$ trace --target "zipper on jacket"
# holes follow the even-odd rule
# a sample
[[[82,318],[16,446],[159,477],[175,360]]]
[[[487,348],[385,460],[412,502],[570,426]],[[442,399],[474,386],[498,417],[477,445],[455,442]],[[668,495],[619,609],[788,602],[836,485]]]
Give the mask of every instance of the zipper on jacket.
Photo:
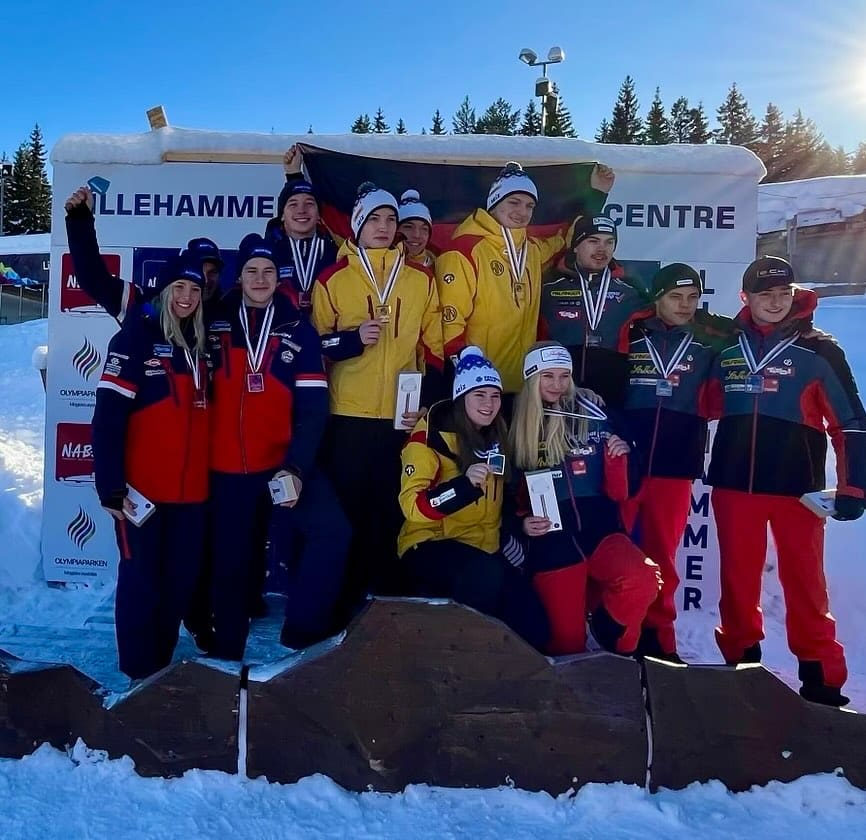
[[[657,395],[656,400],[656,412],[653,433],[647,467],[647,476],[652,476],[652,467],[654,459],[655,445],[656,447],[660,416],[660,412],[662,404],[662,397]],[[661,358],[664,359],[667,351],[667,335],[665,335],[663,342]],[[663,374],[660,370],[658,375],[662,376]]]
[[[756,439],[757,431],[758,403],[759,395],[755,393],[754,400],[752,431],[751,442],[750,461],[749,484],[748,492],[753,493],[756,452]]]

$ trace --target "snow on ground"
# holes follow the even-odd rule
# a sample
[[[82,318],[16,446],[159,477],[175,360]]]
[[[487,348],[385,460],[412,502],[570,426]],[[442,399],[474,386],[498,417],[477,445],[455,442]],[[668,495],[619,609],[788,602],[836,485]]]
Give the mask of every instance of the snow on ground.
[[[575,794],[557,797],[513,789],[461,790],[412,786],[399,795],[349,793],[320,775],[286,786],[246,780],[214,771],[192,771],[176,780],[138,779],[128,758],[109,762],[77,745],[69,756],[46,747],[19,761],[0,760],[0,836],[37,840],[105,837],[162,839],[167,838],[343,838],[470,837],[474,840],[594,837],[616,840],[644,837],[717,839],[748,836],[772,840],[806,837],[815,840],[866,835],[866,793],[831,775],[813,776],[787,784],[775,783],[740,794],[731,794],[718,782],[650,795],[638,787],[619,784],[585,786]]]
[[[515,837],[604,836],[608,839],[644,836],[717,838],[753,833],[766,838],[866,836],[866,795],[840,778],[817,776],[732,796],[718,782],[654,795],[626,785],[588,785],[572,797],[553,798],[516,790],[458,791],[415,786],[398,796],[347,793],[325,777],[312,777],[289,787],[196,770],[177,780],[138,779],[129,760],[107,761],[79,746],[68,756],[45,747],[21,761],[0,760],[0,837],[77,838],[111,834],[123,837],[360,837]],[[71,662],[115,691],[123,691],[125,679],[114,671],[113,631],[105,591],[49,589],[42,580],[39,550],[42,485],[44,394],[39,374],[30,366],[33,347],[46,341],[45,320],[0,328],[0,604],[0,646],[31,659]],[[846,645],[851,676],[847,687],[855,708],[866,711],[866,614],[866,566],[863,562],[866,518],[855,523],[830,522],[827,537],[827,573],[841,641]],[[770,561],[765,579],[765,664],[796,687],[796,663],[785,644],[782,596]],[[866,383],[866,344],[856,312],[836,300],[822,302],[817,324],[839,337],[860,380]],[[718,616],[713,608],[691,613],[680,629],[682,654],[690,662],[720,662],[711,631]],[[277,644],[278,619],[263,622],[254,637],[255,660],[266,664],[283,655]],[[189,657],[193,651],[190,640],[183,638],[177,655]],[[88,651],[81,651],[82,630],[88,633]]]

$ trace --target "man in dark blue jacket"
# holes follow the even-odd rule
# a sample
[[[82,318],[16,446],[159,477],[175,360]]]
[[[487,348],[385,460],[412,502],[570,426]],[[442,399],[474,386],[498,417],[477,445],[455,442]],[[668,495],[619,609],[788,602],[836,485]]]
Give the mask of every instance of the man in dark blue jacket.
[[[703,474],[707,434],[706,406],[709,372],[716,352],[693,322],[703,289],[700,274],[690,265],[676,263],[663,267],[653,278],[654,312],[633,327],[629,356],[629,370],[624,409],[641,458],[643,477],[640,492],[623,505],[623,516],[637,543],[661,568],[663,587],[645,619],[639,650],[641,654],[677,660],[674,623],[676,618],[675,594],[679,583],[675,557],[689,516],[692,481]]]
[[[800,693],[807,700],[835,706],[850,702],[840,691],[848,677],[843,648],[835,638],[835,621],[830,613],[823,564],[824,520],[799,502],[801,495],[824,489],[828,433],[836,451],[837,481],[834,519],[851,520],[862,516],[866,491],[866,415],[843,351],[835,342],[812,338],[811,323],[817,300],[815,293],[795,286],[792,266],[778,257],[764,257],[750,264],[743,277],[744,308],[736,318],[740,335],[718,356],[712,371],[713,410],[721,416],[714,442],[708,477],[719,539],[721,583],[720,625],[715,634],[724,658],[730,664],[760,660],[760,641],[764,638],[760,599],[769,523],[777,550],[779,574],[786,602],[788,645],[799,661]]]

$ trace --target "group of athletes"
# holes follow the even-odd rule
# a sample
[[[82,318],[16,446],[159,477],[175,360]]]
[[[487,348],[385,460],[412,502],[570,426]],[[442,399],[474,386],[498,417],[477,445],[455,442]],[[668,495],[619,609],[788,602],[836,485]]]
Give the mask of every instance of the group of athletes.
[[[213,240],[194,238],[146,288],[112,277],[100,258],[90,189],[81,187],[66,201],[68,242],[79,284],[121,323],[108,348],[93,419],[96,489],[103,507],[114,517],[119,551],[116,620],[120,669],[136,680],[169,665],[183,621],[205,653],[241,661],[252,620],[262,613],[267,541],[287,573],[281,643],[294,649],[315,644],[343,628],[370,594],[448,597],[500,619],[540,650],[553,656],[585,651],[588,629],[600,647],[625,655],[679,660],[676,638],[676,555],[690,513],[692,481],[703,476],[709,420],[719,419],[707,475],[719,539],[721,587],[719,646],[726,663],[760,662],[763,631],[760,598],[769,524],[778,554],[789,645],[798,662],[803,698],[828,705],[845,705],[846,664],[829,609],[823,562],[824,519],[800,502],[802,495],[823,489],[828,434],[837,453],[836,519],[861,517],[866,487],[866,416],[841,347],[813,325],[817,295],[796,285],[791,264],[774,256],[757,259],[743,273],[741,312],[732,320],[701,310],[702,275],[682,262],[661,267],[646,290],[616,261],[617,227],[601,211],[615,178],[608,166],[593,166],[583,214],[545,239],[528,233],[539,190],[519,164],[509,162],[494,181],[483,205],[467,216],[438,254],[429,247],[434,218],[409,184],[399,198],[370,183],[360,185],[350,219],[351,235],[339,244],[322,223],[314,184],[303,178],[301,152],[293,146],[284,157],[285,180],[275,220],[240,241],[233,277],[222,276],[224,260]]]

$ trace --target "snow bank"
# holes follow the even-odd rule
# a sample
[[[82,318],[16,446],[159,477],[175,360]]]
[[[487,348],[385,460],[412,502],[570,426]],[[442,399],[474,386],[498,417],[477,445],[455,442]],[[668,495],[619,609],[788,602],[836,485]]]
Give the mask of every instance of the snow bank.
[[[33,254],[48,253],[50,249],[50,233],[42,234],[20,235],[14,235],[0,236],[0,254]]]
[[[758,212],[758,234],[784,230],[787,222],[797,219],[798,227],[837,222],[857,216],[866,210],[866,175],[834,176],[794,181],[759,185]]]
[[[598,144],[572,138],[510,137],[483,135],[285,135],[205,131],[169,127],[140,134],[112,135],[73,134],[63,136],[52,149],[51,163],[100,164],[159,164],[168,159],[230,159],[278,162],[292,143],[304,143],[333,151],[403,160],[469,163],[517,159],[527,166],[544,164],[599,160],[613,167],[618,173],[713,174],[753,176],[757,182],[767,173],[759,159],[745,148],[725,145],[693,145],[645,146]]]
[[[325,777],[315,776],[285,786],[208,771],[192,771],[175,780],[137,778],[129,759],[110,761],[79,743],[67,755],[45,746],[21,761],[0,760],[0,789],[4,803],[0,813],[0,836],[39,840],[114,836],[126,838],[302,838],[331,837],[375,838],[470,837],[474,840],[536,838],[604,837],[608,840],[642,837],[687,838],[757,837],[766,838],[865,836],[866,830],[866,793],[831,775],[812,776],[787,784],[775,783],[740,794],[730,794],[720,783],[694,784],[684,791],[650,794],[634,786],[589,784],[572,796],[553,797],[504,787],[491,790],[456,790],[413,785],[400,795],[348,793]]]

